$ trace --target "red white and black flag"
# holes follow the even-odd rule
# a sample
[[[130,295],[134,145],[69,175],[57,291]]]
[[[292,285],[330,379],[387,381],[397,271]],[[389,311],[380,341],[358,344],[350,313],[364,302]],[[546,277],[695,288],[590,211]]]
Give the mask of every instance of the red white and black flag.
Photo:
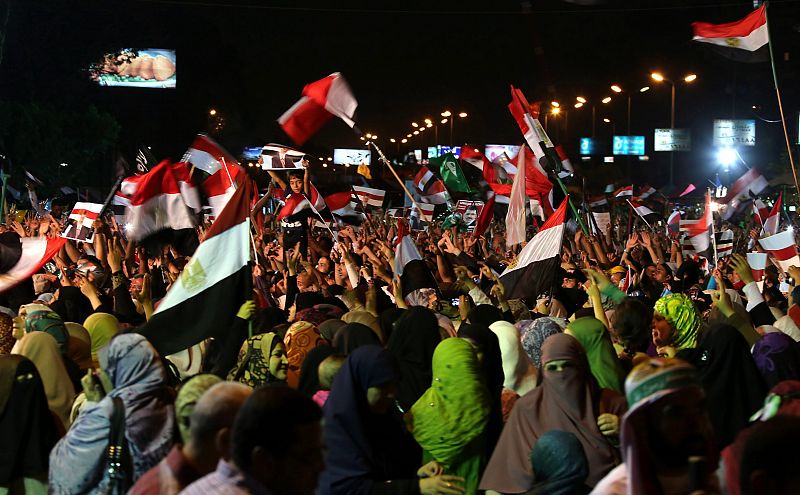
[[[322,79],[306,85],[302,92],[302,97],[278,119],[278,122],[289,137],[299,146],[319,131],[321,127],[333,117],[338,117],[351,127],[355,126],[353,119],[358,104],[349,86],[340,73],[336,72]]]
[[[552,289],[560,259],[564,231],[568,197],[562,201],[558,209],[548,218],[539,231],[526,245],[517,257],[516,264],[507,268],[500,277],[509,298],[535,298]]]
[[[20,238],[15,232],[5,232],[0,235],[0,294],[13,287],[19,283],[30,278],[61,249],[65,242],[65,238],[28,237]]]
[[[365,208],[370,206],[379,208],[382,207],[386,192],[385,190],[376,189],[368,187],[358,186],[353,185],[353,190]]]
[[[769,38],[766,14],[766,5],[762,4],[759,8],[749,14],[741,20],[723,24],[713,24],[705,22],[696,22],[692,23],[694,41],[710,44],[722,55],[731,59],[744,62],[762,62],[770,60],[768,48]]]
[[[357,204],[351,191],[344,191],[325,196],[325,202],[335,219],[343,223],[353,225],[361,225],[365,220],[365,214],[356,210]]]
[[[758,242],[761,246],[780,267],[783,272],[788,272],[789,266],[800,266],[800,258],[798,255],[797,245],[795,239],[794,231],[789,229],[767,237],[760,238]]]
[[[190,347],[209,337],[224,339],[241,304],[249,298],[251,284],[249,222],[249,182],[245,182],[235,193],[205,235],[190,261],[159,304],[150,320],[138,329],[163,356],[170,355]]]

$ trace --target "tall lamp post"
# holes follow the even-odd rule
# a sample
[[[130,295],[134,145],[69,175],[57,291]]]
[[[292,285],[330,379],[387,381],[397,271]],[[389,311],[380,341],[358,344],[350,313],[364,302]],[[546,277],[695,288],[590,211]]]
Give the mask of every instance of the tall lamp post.
[[[675,82],[663,76],[661,73],[653,72],[650,77],[655,81],[660,83],[664,82],[671,86],[671,100],[670,123],[670,128],[675,129],[676,93],[676,86]],[[674,172],[674,151],[670,151],[670,184],[673,184]],[[688,74],[682,78],[682,81],[688,84],[691,83],[697,79],[697,74]]]
[[[632,98],[632,94],[621,87],[617,83],[610,86],[611,90],[618,94],[625,93],[627,97],[627,129],[626,131],[628,135],[631,135],[631,116]],[[649,86],[645,86],[639,89],[639,93],[643,93],[649,90],[650,88]]]

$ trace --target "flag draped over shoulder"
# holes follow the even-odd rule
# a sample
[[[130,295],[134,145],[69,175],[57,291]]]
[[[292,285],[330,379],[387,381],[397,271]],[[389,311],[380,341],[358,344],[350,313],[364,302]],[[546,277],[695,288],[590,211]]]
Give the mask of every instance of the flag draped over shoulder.
[[[57,253],[65,243],[65,238],[26,237],[20,238],[15,232],[5,232],[0,235],[0,294],[12,288],[19,283],[29,279]]]
[[[501,275],[500,279],[506,290],[507,298],[534,298],[546,292],[552,288],[560,260],[560,254],[562,245],[567,207],[568,197],[562,201],[558,209],[548,218],[539,231],[528,243],[519,254],[514,265],[507,268]]]
[[[159,304],[150,320],[137,330],[151,342],[161,355],[169,355],[188,348],[210,337],[224,339],[239,308],[250,296],[251,280],[249,230],[249,182],[238,188],[224,209],[209,229],[190,261]]]
[[[304,87],[301,98],[279,118],[278,122],[285,132],[298,146],[304,143],[321,129],[323,125],[333,117],[340,117],[349,127],[354,127],[355,123],[353,119],[358,104],[349,86],[340,73],[336,72],[322,79],[309,84]]]
[[[762,5],[739,21],[722,24],[713,24],[705,22],[696,22],[692,23],[694,41],[708,44],[714,47],[720,55],[742,62],[760,62],[769,60],[768,44],[769,40],[766,13],[766,4]]]

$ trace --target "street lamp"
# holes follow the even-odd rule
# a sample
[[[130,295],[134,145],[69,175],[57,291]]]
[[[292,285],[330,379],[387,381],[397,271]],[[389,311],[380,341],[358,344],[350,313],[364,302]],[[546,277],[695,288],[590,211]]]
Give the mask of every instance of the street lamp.
[[[450,111],[448,110],[446,110],[439,114],[443,117],[450,117],[452,115]]]
[[[555,101],[552,101],[551,104],[552,107],[555,108],[559,108],[560,106],[559,102]]]
[[[390,138],[389,142],[390,141],[392,143],[396,143],[396,142],[395,138]]]
[[[612,100],[612,99],[609,95],[601,100],[603,104],[607,104],[611,102]]]
[[[610,89],[616,93],[620,93],[623,91],[621,87],[618,85],[615,84],[611,86]]]
[[[657,72],[651,73],[651,78],[655,81],[660,83],[663,82],[668,83],[671,87],[671,103],[670,128],[675,129],[675,117],[676,95],[676,84],[672,81],[661,74]],[[682,81],[689,84],[697,79],[697,74],[688,74],[682,78]],[[673,178],[674,152],[670,152],[670,183],[673,183]]]
[[[413,122],[411,123],[412,127],[417,128],[418,126],[419,125],[415,122]]]
[[[209,115],[211,116],[215,116],[217,113],[217,111],[213,108],[209,110]]]
[[[465,112],[461,112],[457,115],[461,118],[465,118],[469,115]]]

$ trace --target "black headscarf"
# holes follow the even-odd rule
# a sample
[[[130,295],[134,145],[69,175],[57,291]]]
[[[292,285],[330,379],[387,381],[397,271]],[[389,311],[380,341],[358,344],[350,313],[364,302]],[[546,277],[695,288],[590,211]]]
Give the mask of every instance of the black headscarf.
[[[750,416],[761,408],[768,389],[750,353],[747,341],[734,327],[727,324],[715,324],[700,333],[697,348],[680,350],[676,356],[686,360],[697,368],[697,377],[705,389],[710,418],[716,435],[717,447],[721,449],[730,444],[741,429],[748,425]]]
[[[458,331],[458,337],[470,340],[477,346],[481,356],[481,365],[484,378],[491,397],[491,406],[487,426],[487,447],[488,459],[493,451],[503,428],[502,402],[501,398],[504,380],[504,374],[502,364],[502,355],[497,335],[484,325],[476,324],[463,324]]]
[[[66,322],[76,322],[81,323],[85,321],[87,317],[93,313],[93,309],[91,303],[88,298],[81,293],[79,287],[69,286],[64,286],[59,289],[59,298],[49,306]]]
[[[392,333],[394,324],[403,314],[406,310],[402,308],[392,307],[381,312],[379,318],[379,324],[384,337],[385,341],[389,340]]]
[[[358,348],[349,356],[334,380],[325,408],[324,432],[328,449],[325,471],[321,475],[318,493],[324,495],[374,492],[374,485],[392,480],[393,493],[409,493],[419,484],[415,474],[419,463],[419,448],[396,415],[391,412],[384,414],[376,414],[370,411],[366,396],[368,388],[389,383],[394,380],[394,372],[388,353],[378,346],[369,345]]]
[[[372,329],[368,326],[361,323],[349,323],[344,326],[336,333],[333,341],[333,345],[340,354],[348,355],[357,348],[366,345],[374,345],[381,346],[381,341]]]
[[[397,385],[398,391],[397,400],[403,411],[409,411],[411,407],[422,395],[429,388],[432,381],[432,359],[434,351],[441,339],[437,317],[431,310],[420,306],[414,306],[406,311],[400,319],[395,323],[394,330],[388,342],[387,348],[394,359],[398,369]]]
[[[0,436],[3,446],[0,450],[0,485],[8,486],[13,480],[25,477],[46,477],[48,472],[49,454],[59,437],[54,416],[50,412],[42,380],[33,362],[20,355],[0,355]]]
[[[327,345],[322,345],[314,348],[308,351],[301,367],[298,386],[298,390],[302,392],[309,397],[312,397],[320,389],[318,367],[328,357],[336,353],[336,349]]]
[[[498,307],[488,304],[479,304],[470,310],[467,317],[468,323],[482,325],[487,327],[494,323],[503,319],[503,314]]]

